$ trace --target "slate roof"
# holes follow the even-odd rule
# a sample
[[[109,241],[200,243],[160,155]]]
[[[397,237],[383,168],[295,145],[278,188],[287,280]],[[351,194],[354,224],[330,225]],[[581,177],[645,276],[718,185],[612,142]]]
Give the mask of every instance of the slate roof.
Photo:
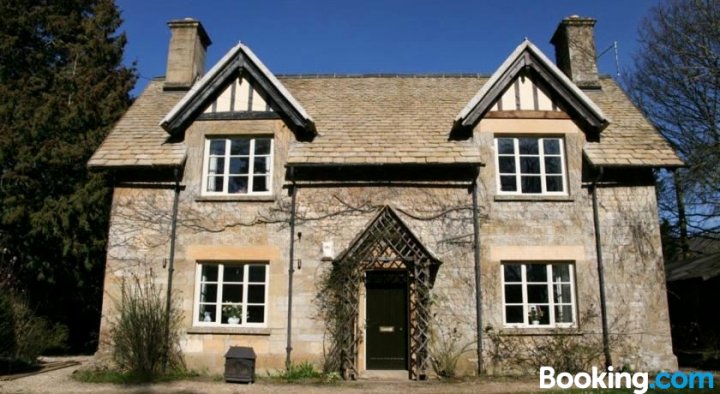
[[[600,134],[600,143],[586,143],[583,151],[592,164],[599,166],[623,166],[676,167],[684,165],[669,144],[650,124],[619,87],[615,81],[608,77],[600,79],[601,90],[587,90],[586,95],[602,109],[610,121],[609,126]]]
[[[163,80],[156,79],[149,82],[146,88],[117,123],[110,133],[88,162],[89,167],[107,167],[156,166],[175,166],[184,163],[186,152],[186,148],[183,142],[168,143],[169,134],[159,125],[160,121],[186,93],[182,91],[163,91]]]
[[[327,163],[370,164],[399,163],[481,163],[480,151],[473,141],[448,141],[455,115],[481,87],[486,78],[476,77],[379,76],[375,77],[353,77],[281,78],[281,80],[313,116],[318,134],[311,143],[294,143],[289,153],[288,164]]]
[[[322,164],[450,163],[482,163],[492,159],[479,157],[479,151],[472,140],[449,142],[448,137],[456,116],[482,87],[488,78],[477,76],[380,75],[376,76],[286,76],[277,78],[314,119],[318,134],[312,143],[294,141],[289,152],[288,165]],[[183,164],[186,150],[183,142],[168,143],[169,134],[158,125],[187,92],[162,91],[162,80],[152,80],[88,162],[91,167],[163,166]],[[585,154],[593,164],[607,166],[681,166],[682,162],[666,142],[633,105],[611,78],[601,78],[602,90],[584,92],[603,112],[611,124],[601,133],[600,143],[586,143]]]

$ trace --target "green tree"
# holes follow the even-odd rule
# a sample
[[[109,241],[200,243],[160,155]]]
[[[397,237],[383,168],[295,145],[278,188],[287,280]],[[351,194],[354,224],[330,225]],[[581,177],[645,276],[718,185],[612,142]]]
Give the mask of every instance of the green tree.
[[[660,199],[662,213],[672,225],[674,237],[684,234],[720,234],[720,143],[720,0],[665,0],[655,6],[640,28],[641,45],[629,83],[635,101],[672,145],[689,167],[679,170],[676,176],[661,176]],[[680,246],[685,247],[684,241],[681,236]]]
[[[38,313],[69,326],[71,345],[76,349],[92,350],[98,329],[111,188],[107,176],[87,171],[86,162],[130,103],[129,92],[135,81],[135,70],[122,65],[125,36],[116,32],[122,22],[113,0],[2,0],[0,5],[0,142],[0,262],[12,285]]]

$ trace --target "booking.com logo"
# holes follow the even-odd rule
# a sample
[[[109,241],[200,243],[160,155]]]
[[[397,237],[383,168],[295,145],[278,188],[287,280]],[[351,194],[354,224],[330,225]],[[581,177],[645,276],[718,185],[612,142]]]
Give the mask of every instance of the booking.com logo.
[[[563,389],[573,388],[586,389],[608,389],[633,388],[634,394],[643,394],[650,389],[657,390],[678,389],[714,389],[714,375],[709,372],[687,372],[677,371],[672,373],[668,372],[661,372],[655,375],[654,381],[650,381],[648,372],[613,372],[613,366],[608,367],[607,372],[599,370],[593,366],[590,373],[584,372],[573,374],[566,372],[560,372],[556,378],[554,368],[543,366],[540,370],[540,388],[552,388],[557,387]]]

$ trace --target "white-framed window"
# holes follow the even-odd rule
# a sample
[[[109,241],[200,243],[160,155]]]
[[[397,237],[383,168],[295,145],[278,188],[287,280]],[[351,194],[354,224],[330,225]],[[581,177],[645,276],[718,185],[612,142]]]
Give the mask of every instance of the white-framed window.
[[[207,195],[271,195],[272,189],[273,141],[272,137],[228,137],[216,138],[207,138],[205,142],[203,171],[202,194]]]
[[[498,194],[519,195],[533,194],[550,195],[567,195],[567,183],[565,173],[565,159],[563,138],[557,137],[515,137],[504,136],[495,138],[496,161]]]
[[[268,265],[259,263],[219,263],[199,262],[197,266],[194,315],[193,324],[200,326],[234,326],[265,327],[267,320],[268,278]]]
[[[502,264],[503,311],[505,326],[535,327],[568,327],[576,324],[576,306],[574,284],[574,265],[569,263],[534,263],[508,262]]]

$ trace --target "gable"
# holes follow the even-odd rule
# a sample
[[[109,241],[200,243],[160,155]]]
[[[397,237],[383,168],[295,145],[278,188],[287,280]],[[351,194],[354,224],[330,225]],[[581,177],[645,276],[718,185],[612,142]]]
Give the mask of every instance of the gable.
[[[585,129],[601,132],[609,123],[600,108],[582,91],[536,47],[527,39],[519,45],[487,82],[456,116],[453,127],[454,132],[471,129],[492,109],[499,110],[499,106],[515,106],[514,110],[518,110],[518,106],[525,107],[540,105],[547,107],[546,97],[553,103],[555,108],[562,106],[565,111]],[[544,92],[544,97],[530,98],[531,92]],[[523,78],[531,78],[532,85],[527,85]]]
[[[159,125],[172,135],[181,134],[197,117],[219,114],[226,114],[221,118],[232,119],[234,115],[252,113],[261,113],[266,114],[274,112],[298,135],[311,136],[315,134],[314,122],[305,110],[283,85],[255,55],[247,46],[239,43],[226,54],[201,80],[197,82],[161,121]],[[252,96],[262,98],[253,104],[250,100]],[[273,111],[267,111],[267,103],[271,103]],[[259,111],[265,103],[265,110]],[[242,94],[245,88],[248,95]],[[242,103],[247,103],[246,107],[242,107]],[[237,106],[234,99],[238,99]]]
[[[246,115],[249,117],[259,117],[263,115],[268,118],[277,117],[266,94],[257,88],[257,83],[252,82],[247,75],[241,75],[229,82],[224,89],[211,104],[209,104],[201,116],[201,118],[211,118],[213,114],[224,116],[229,118],[234,117],[241,118]]]
[[[500,96],[490,107],[489,112],[500,111],[561,111],[556,101],[551,98],[549,93],[546,93],[545,89],[534,82],[532,77],[522,74],[509,85],[505,89]]]

